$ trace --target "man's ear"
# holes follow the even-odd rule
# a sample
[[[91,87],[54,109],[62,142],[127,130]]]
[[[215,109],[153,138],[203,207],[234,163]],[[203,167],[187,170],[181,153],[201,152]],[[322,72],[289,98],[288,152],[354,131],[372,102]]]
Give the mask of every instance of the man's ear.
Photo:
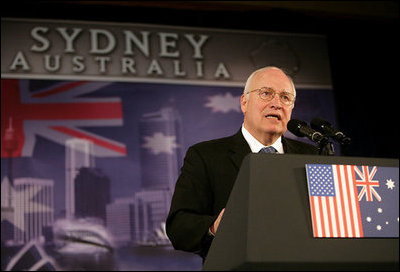
[[[241,107],[241,111],[242,109],[243,114],[245,114],[247,110],[247,103],[248,101],[245,94],[242,94],[240,101]]]

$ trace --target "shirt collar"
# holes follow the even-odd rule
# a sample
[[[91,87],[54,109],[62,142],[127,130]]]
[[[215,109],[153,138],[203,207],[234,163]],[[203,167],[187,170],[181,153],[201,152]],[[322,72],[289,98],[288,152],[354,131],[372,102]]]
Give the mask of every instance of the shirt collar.
[[[254,153],[258,153],[263,147],[267,147],[266,146],[259,142],[244,126],[244,124],[242,124],[242,126],[241,131],[245,139],[249,145],[251,150]],[[273,146],[278,152],[279,153],[283,154],[284,152],[282,142],[282,138],[281,136],[270,146]]]

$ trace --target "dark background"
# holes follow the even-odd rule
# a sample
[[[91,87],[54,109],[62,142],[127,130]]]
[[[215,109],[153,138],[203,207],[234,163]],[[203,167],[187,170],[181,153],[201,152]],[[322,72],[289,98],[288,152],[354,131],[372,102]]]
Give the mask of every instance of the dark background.
[[[2,1],[1,17],[80,20],[107,22],[123,22],[215,28],[297,33],[323,34],[327,37],[338,125],[353,141],[351,145],[342,149],[342,155],[354,156],[398,158],[399,139],[397,113],[398,102],[399,52],[398,34],[399,30],[399,1],[56,1]]]

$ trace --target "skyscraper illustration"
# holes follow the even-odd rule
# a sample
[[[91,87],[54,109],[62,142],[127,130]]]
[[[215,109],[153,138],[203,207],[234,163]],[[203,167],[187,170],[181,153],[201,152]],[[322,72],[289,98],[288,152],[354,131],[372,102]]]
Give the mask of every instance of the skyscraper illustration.
[[[87,140],[75,138],[66,140],[66,159],[65,163],[66,179],[65,183],[66,189],[66,196],[65,200],[66,216],[67,219],[73,219],[75,216],[75,179],[79,172],[80,168],[84,167],[91,168],[95,167],[95,163],[93,155],[93,143]]]
[[[14,237],[14,241],[18,244],[26,243],[33,239],[37,239],[42,236],[44,227],[47,227],[52,225],[54,221],[54,181],[49,179],[42,179],[27,177],[25,178],[16,178],[14,181],[14,187],[15,211],[14,224],[15,228]]]
[[[14,238],[14,224],[13,226],[15,216],[14,211],[15,203],[15,199],[13,199],[13,188],[9,180],[9,177],[5,176],[1,183],[1,241],[6,243],[10,241],[12,242]]]
[[[6,179],[2,185],[1,196],[1,238],[2,241],[12,240],[13,238],[14,229],[12,225],[15,216],[14,212],[13,193],[12,195],[13,187],[13,157],[14,153],[18,148],[18,141],[12,123],[12,117],[9,117],[8,127],[5,131],[4,138],[2,141],[2,149],[3,147],[8,158],[8,173]]]
[[[183,145],[181,126],[181,118],[177,110],[172,107],[163,107],[159,111],[143,114],[139,126],[140,136],[140,153],[141,159],[142,189],[164,189],[173,190],[177,178],[182,157],[182,143]]]
[[[110,203],[110,181],[108,177],[100,170],[102,169],[82,167],[79,172],[75,179],[75,217],[78,218],[92,217],[97,218],[102,220],[102,223],[105,223],[106,219],[106,205]]]
[[[134,240],[135,230],[134,213],[135,209],[134,204],[134,197],[128,197],[126,198],[116,198],[113,203],[108,204],[106,207],[106,223],[108,230],[112,233],[115,242],[119,245],[127,245],[131,244]]]
[[[172,106],[168,106],[160,109],[159,111],[143,114],[139,124],[140,140],[141,174],[141,191],[135,193],[134,197],[135,209],[134,215],[135,217],[135,240],[139,243],[149,243],[160,242],[160,238],[156,234],[165,221],[169,208],[176,180],[177,179],[182,158],[183,139],[182,138],[181,118],[177,110]]]

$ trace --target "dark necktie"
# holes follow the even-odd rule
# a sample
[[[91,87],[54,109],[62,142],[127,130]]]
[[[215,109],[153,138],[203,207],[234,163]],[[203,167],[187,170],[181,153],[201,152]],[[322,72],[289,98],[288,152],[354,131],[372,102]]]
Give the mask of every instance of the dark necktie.
[[[257,153],[277,153],[277,151],[274,147],[270,146],[268,146],[263,148]]]

